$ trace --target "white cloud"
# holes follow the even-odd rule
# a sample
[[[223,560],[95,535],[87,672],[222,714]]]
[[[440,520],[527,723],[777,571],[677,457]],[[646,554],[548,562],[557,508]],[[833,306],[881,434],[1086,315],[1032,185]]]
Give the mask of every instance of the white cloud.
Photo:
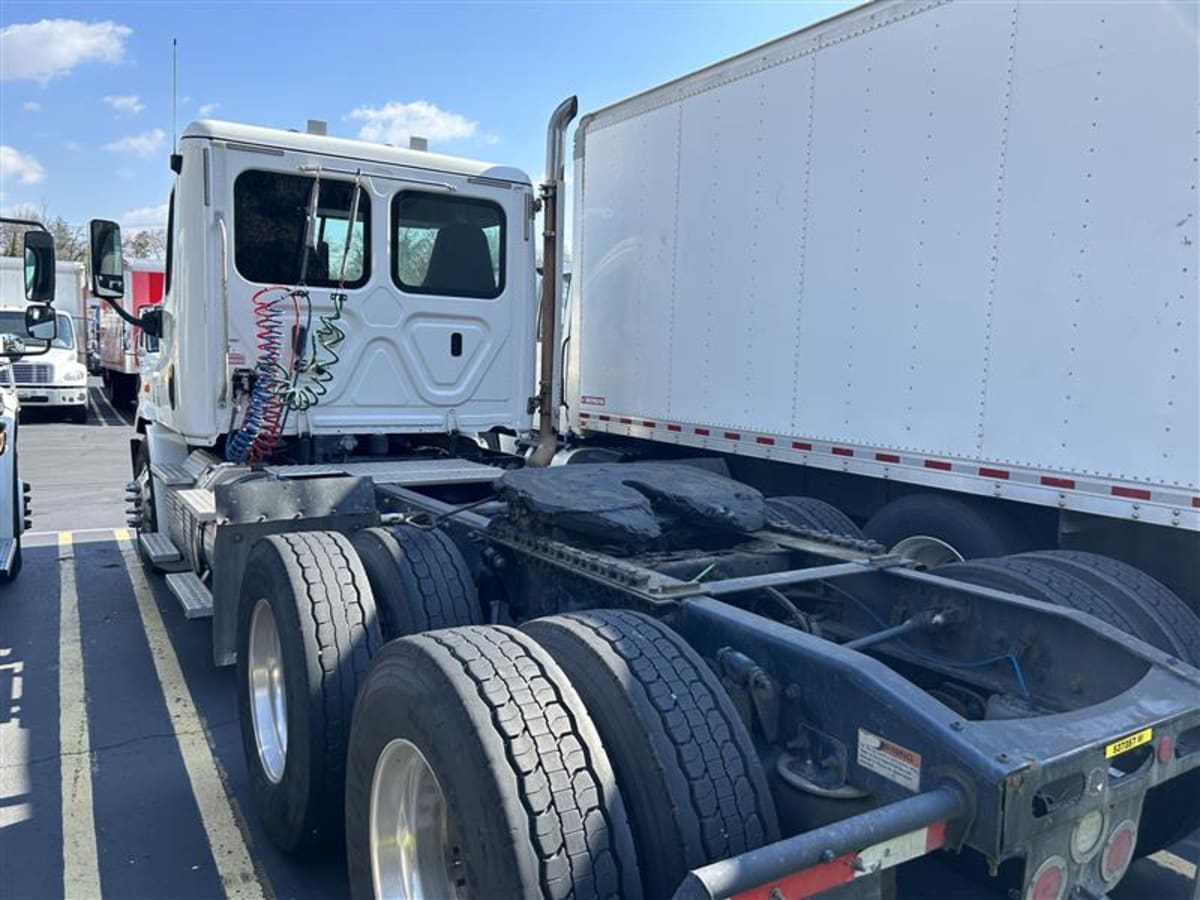
[[[44,84],[57,77],[68,74],[78,64],[95,61],[117,64],[123,58],[126,38],[133,32],[130,28],[110,21],[88,22],[71,19],[44,19],[37,22],[11,25],[0,30],[0,80],[28,79]]]
[[[198,118],[206,118],[212,115],[221,104],[213,102],[201,105],[197,111]]]
[[[110,95],[103,97],[103,101],[112,107],[116,112],[126,114],[133,115],[139,113],[145,109],[145,105],[141,102],[139,97],[135,95]]]
[[[82,150],[82,146],[79,142],[72,140],[64,141],[63,147],[67,150],[73,152],[78,152]]]
[[[42,108],[41,104],[35,101],[27,101],[23,103],[23,110],[30,112],[36,112],[41,111]]]
[[[391,101],[380,107],[360,106],[351,111],[348,118],[364,122],[359,132],[359,137],[364,140],[406,146],[410,136],[425,137],[432,142],[447,141],[473,137],[479,124],[457,113],[443,110],[433,104],[423,100],[406,103]]]
[[[37,159],[30,155],[23,153],[8,145],[0,145],[0,182],[7,182],[10,178],[22,184],[33,184],[41,182],[45,176],[44,168]]]
[[[130,153],[144,157],[151,156],[162,148],[166,138],[166,134],[162,129],[156,128],[139,134],[127,136],[116,141],[104,145],[104,149],[114,152]]]
[[[167,220],[168,205],[165,203],[157,206],[140,208],[128,211],[120,217],[120,223],[124,228],[135,229],[144,229],[165,228]]]

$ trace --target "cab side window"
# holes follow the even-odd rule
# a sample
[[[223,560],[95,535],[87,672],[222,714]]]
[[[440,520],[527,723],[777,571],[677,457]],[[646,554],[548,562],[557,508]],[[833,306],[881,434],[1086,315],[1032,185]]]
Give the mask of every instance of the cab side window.
[[[498,297],[503,291],[505,274],[505,219],[502,207],[491,201],[418,191],[402,191],[391,201],[393,280],[403,291],[415,293],[486,299]]]
[[[310,241],[305,245],[307,221],[315,179],[311,176],[256,170],[242,172],[234,183],[234,223],[235,265],[242,276],[250,281],[265,284],[300,285],[320,287],[358,287],[366,283],[370,275],[370,204],[367,192],[360,187],[356,221],[350,222],[354,185],[349,182],[321,178],[316,216]]]

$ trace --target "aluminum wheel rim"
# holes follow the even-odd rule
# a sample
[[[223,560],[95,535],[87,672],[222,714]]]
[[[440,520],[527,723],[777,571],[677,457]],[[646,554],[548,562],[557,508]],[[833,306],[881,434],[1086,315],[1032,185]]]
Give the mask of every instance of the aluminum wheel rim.
[[[273,783],[278,783],[282,778],[286,762],[288,735],[287,707],[282,656],[278,630],[273,612],[265,599],[259,599],[253,611],[250,626],[248,657],[248,675],[254,736],[261,765],[266,777]]]
[[[461,896],[450,873],[453,863],[448,839],[446,802],[438,780],[421,751],[408,740],[394,739],[385,746],[376,763],[371,788],[369,823],[370,852],[374,893],[377,900],[440,900]]]
[[[965,557],[950,544],[938,538],[927,535],[913,535],[898,542],[891,549],[892,553],[911,560],[929,569],[946,564],[964,561]]]

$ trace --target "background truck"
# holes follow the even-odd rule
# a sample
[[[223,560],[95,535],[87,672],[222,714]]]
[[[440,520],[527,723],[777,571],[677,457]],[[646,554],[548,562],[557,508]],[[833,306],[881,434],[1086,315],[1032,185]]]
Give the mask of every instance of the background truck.
[[[1168,845],[1200,823],[1200,621],[1178,596],[1138,569],[1095,553],[1045,551],[929,566],[867,539],[848,515],[818,498],[756,488],[734,455],[589,431],[586,445],[563,450],[553,427],[559,290],[537,291],[534,213],[541,206],[544,283],[561,279],[566,131],[577,110],[572,97],[551,116],[542,189],[514,168],[325,136],[209,121],[188,125],[170,162],[177,176],[169,204],[167,294],[138,323],[162,341],[140,430],[132,439],[128,514],[142,550],[191,618],[211,617],[214,662],[235,666],[243,746],[266,834],[291,852],[345,840],[354,896],[800,897],[840,888],[842,896],[881,897],[895,865],[944,848],[984,862],[1024,899],[1108,892],[1135,857]],[[664,102],[667,139],[633,135],[613,157],[588,150],[601,115],[584,118],[576,182],[573,326],[566,370],[595,373],[599,328],[625,336],[607,349],[607,367],[657,387],[675,368],[643,369],[641,332],[670,336],[716,312],[695,296],[680,298],[677,324],[655,321],[666,286],[681,279],[675,231],[716,225],[722,206],[756,190],[783,203],[797,176],[797,141],[783,159],[750,130],[759,186],[732,164],[680,184],[669,205],[652,198],[658,161],[683,149],[725,146],[670,135],[691,113]],[[995,76],[968,25],[973,6],[874,4],[748,55],[733,117],[805,123],[793,110],[812,90],[771,93],[760,76],[791,77],[785,61],[873,42],[918,20],[943,33],[938,52],[971,60],[956,85]],[[115,303],[124,293],[119,226],[98,220],[91,225],[92,292]],[[1031,15],[1006,40],[1033,49],[1083,37],[1100,7],[1071,3],[1062,22]],[[618,319],[589,318],[606,274],[643,302]],[[782,224],[743,215],[727,256],[751,256]],[[533,446],[527,456],[499,452],[480,436],[511,431]],[[761,259],[735,287],[751,299],[773,268]],[[927,89],[890,97],[894,116],[916,115]],[[839,372],[800,379],[815,393],[838,390]],[[729,380],[771,356],[764,352],[723,366]],[[623,226],[641,217],[671,224],[642,234]],[[693,340],[673,356],[718,352]],[[598,185],[642,184],[608,199]],[[780,439],[765,431],[746,437],[765,449]],[[930,155],[963,136],[930,140]],[[742,441],[730,420],[718,440]],[[693,88],[727,78],[720,66]],[[754,340],[730,327],[723,340]]]
[[[84,266],[77,262],[58,262],[56,266],[54,305],[57,333],[47,353],[21,359],[12,363],[12,373],[21,403],[29,407],[49,407],[80,423],[86,423],[88,396],[86,361],[86,294]],[[23,260],[15,258],[0,258],[0,334],[25,335],[25,304],[23,286]]]
[[[1200,608],[1200,316],[1195,136],[1198,127],[1197,6],[1176,4],[879,4],[869,5],[601,110],[583,121],[576,134],[574,285],[565,392],[573,430],[589,445],[616,438],[624,452],[639,456],[702,452],[726,459],[734,476],[773,493],[804,493],[834,502],[889,548],[930,564],[1052,547],[1100,551],[1144,567]]]
[[[107,305],[102,305],[99,317],[99,368],[105,392],[114,406],[127,406],[137,401],[140,388],[140,372],[146,352],[155,352],[156,338],[144,336],[139,327],[125,320]],[[124,283],[127,292],[121,305],[134,316],[140,316],[147,308],[161,303],[164,284],[164,270],[160,263],[141,261],[126,261]]]
[[[0,310],[0,583],[8,583],[18,575],[22,566],[22,534],[31,527],[31,485],[20,478],[18,443],[20,401],[13,370],[23,362],[54,354],[59,348],[52,343],[61,324],[51,305],[56,298],[56,287],[60,273],[56,271],[53,238],[40,222],[0,216],[0,223],[28,228],[23,237],[23,255],[17,268],[5,264],[0,270],[0,288],[7,303],[22,302],[18,323],[10,322],[7,310]],[[77,265],[67,271],[69,288],[77,281],[81,274]]]

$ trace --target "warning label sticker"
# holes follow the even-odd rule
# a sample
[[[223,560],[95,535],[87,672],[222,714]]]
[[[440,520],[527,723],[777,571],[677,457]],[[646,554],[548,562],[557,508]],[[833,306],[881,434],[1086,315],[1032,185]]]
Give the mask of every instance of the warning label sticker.
[[[585,405],[604,407],[606,403],[606,398],[602,396],[588,395],[582,395],[581,399],[581,403]]]
[[[900,745],[860,728],[858,734],[857,761],[859,765],[915,792],[920,790],[921,755]]]

